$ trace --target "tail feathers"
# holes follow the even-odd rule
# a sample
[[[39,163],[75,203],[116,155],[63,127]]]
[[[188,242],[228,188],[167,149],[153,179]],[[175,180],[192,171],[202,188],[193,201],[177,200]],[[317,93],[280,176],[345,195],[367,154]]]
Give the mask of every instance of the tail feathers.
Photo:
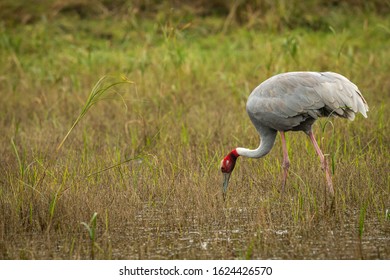
[[[321,83],[321,87],[316,88],[316,90],[323,99],[322,99],[328,108],[341,117],[347,118],[350,120],[354,120],[356,113],[361,113],[367,119],[367,113],[369,109],[366,101],[356,85],[343,76],[339,74],[330,72],[325,72],[327,73],[323,73],[325,77],[330,77],[333,79],[325,80]]]
[[[352,97],[353,107],[348,107],[348,106],[344,109],[343,110],[346,118],[347,118],[352,121],[353,121],[355,117],[355,113],[360,113],[366,118],[367,118],[367,114],[368,110],[369,110],[368,105],[364,98],[358,89],[356,87],[356,90],[354,96]]]
[[[359,90],[356,91],[359,96],[360,99],[358,100],[361,102],[358,102],[358,111],[366,118],[367,118],[367,114],[366,114],[369,110],[369,109],[368,105],[366,101]]]

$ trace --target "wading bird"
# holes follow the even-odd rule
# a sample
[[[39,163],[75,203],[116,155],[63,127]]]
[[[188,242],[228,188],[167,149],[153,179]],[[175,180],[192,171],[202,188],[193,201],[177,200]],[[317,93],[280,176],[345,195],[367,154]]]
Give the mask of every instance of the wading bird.
[[[285,131],[303,131],[308,135],[320,160],[322,168],[326,174],[327,187],[331,196],[334,197],[334,192],[331,175],[325,158],[312,132],[312,124],[320,117],[336,116],[353,120],[356,113],[360,112],[363,116],[367,118],[368,105],[357,86],[340,74],[329,72],[289,72],[276,75],[266,80],[254,89],[247,100],[246,109],[251,121],[260,135],[260,144],[257,149],[235,148],[221,161],[221,170],[224,176],[223,187],[223,194],[225,198],[230,176],[235,166],[236,161],[239,156],[254,158],[260,158],[269,153],[273,146],[278,131],[280,132],[283,152],[283,174],[282,191],[285,187],[290,163],[287,151],[285,136]]]

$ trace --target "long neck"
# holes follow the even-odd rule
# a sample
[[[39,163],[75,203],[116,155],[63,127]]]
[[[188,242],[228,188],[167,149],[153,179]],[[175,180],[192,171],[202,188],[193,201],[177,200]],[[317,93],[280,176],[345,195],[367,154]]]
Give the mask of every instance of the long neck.
[[[274,144],[277,132],[277,131],[267,128],[258,128],[258,131],[260,135],[260,143],[258,148],[253,150],[244,148],[237,148],[236,150],[239,155],[251,158],[260,158],[264,156],[269,153],[272,148]]]

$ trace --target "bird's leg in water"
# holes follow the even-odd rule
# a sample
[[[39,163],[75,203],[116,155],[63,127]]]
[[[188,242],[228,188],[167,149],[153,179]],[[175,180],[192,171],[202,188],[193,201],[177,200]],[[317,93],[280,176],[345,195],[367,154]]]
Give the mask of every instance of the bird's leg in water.
[[[334,196],[334,191],[333,186],[332,179],[326,159],[320,148],[317,143],[316,139],[315,139],[314,135],[311,130],[310,131],[308,134],[312,143],[313,143],[315,149],[320,159],[322,167],[323,170],[325,171],[328,188],[330,193],[333,198]]]
[[[286,183],[288,174],[288,170],[290,165],[290,162],[287,149],[285,136],[283,131],[280,131],[281,139],[282,143],[283,155],[283,164],[282,162],[283,173],[282,192],[284,192],[284,190]]]

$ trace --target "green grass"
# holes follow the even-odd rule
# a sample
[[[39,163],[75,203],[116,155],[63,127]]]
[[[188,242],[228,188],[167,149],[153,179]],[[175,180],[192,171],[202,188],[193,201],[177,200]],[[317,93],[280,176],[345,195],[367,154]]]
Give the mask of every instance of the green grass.
[[[150,14],[127,13],[82,16],[67,12],[45,17],[36,17],[28,24],[0,24],[0,150],[2,158],[0,165],[0,259],[230,259],[267,258],[298,259],[390,259],[388,242],[390,200],[388,107],[389,103],[390,17],[370,9],[326,7],[313,19],[304,13],[301,21],[296,21],[282,5],[263,15],[239,5],[235,18],[221,12],[200,15],[190,9],[162,9]],[[287,133],[291,165],[285,193],[281,194],[282,155],[279,137],[270,154],[259,160],[240,158],[232,175],[226,202],[222,198],[222,178],[219,168],[220,161],[234,146],[258,147],[258,136],[245,111],[245,102],[252,89],[265,79],[277,73],[297,70],[332,71],[341,73],[358,85],[370,107],[368,120],[359,115],[354,122],[338,119],[322,120],[314,126],[315,135],[330,164],[335,188],[335,211],[330,213],[324,204],[325,177],[309,140],[303,133]],[[110,81],[103,77],[117,77]]]

